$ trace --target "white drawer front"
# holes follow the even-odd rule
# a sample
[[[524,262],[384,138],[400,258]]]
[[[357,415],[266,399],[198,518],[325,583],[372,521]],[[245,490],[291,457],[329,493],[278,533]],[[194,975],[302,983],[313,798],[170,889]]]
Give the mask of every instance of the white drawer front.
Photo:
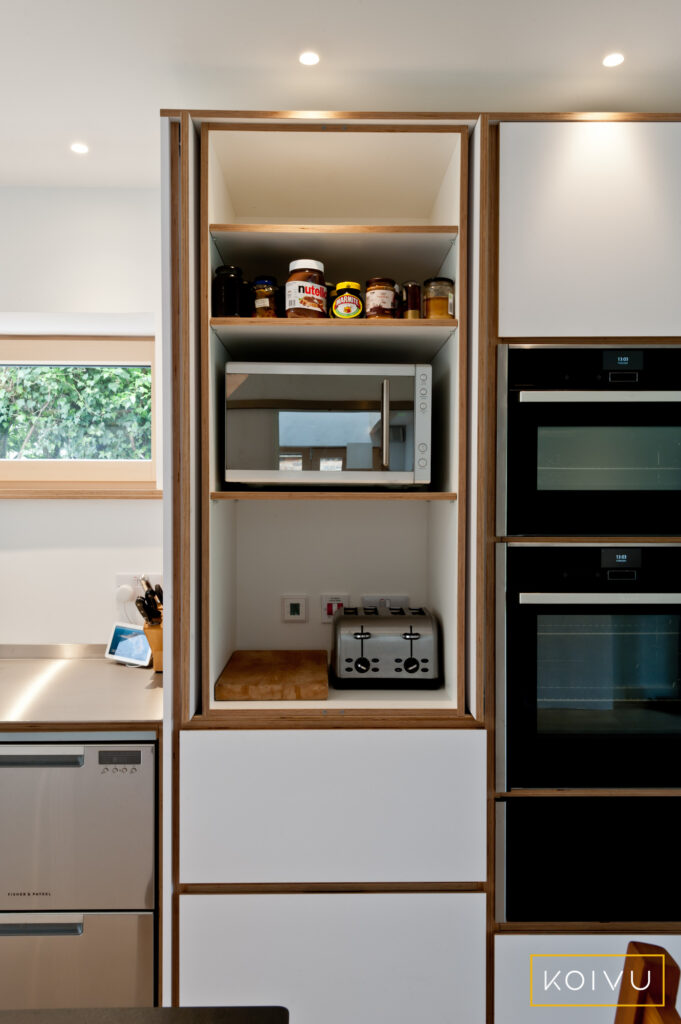
[[[483,1024],[485,1017],[485,896],[481,894],[303,894],[183,896],[180,900],[180,1005],[286,1005],[295,1024],[411,1024],[421,1020],[433,1024]]]
[[[180,787],[180,881],[198,883],[477,881],[485,880],[486,735],[482,730],[365,730],[287,731],[185,731],[181,736]]]

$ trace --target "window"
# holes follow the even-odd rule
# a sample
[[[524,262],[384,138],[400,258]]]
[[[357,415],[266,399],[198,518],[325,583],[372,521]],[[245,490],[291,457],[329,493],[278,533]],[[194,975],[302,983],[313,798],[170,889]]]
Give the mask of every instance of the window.
[[[106,489],[114,486],[147,489],[155,487],[154,389],[153,384],[154,338],[25,336],[0,339],[0,482],[4,488],[34,488],[76,485]]]

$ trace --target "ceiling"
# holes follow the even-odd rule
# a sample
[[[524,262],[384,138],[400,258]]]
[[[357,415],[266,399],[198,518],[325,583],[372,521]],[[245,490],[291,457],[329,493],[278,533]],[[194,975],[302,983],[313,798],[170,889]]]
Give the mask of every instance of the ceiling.
[[[0,118],[0,185],[155,187],[159,180],[159,112],[160,108],[499,111],[679,111],[681,107],[681,0],[428,0],[357,0],[284,3],[273,0],[13,0],[0,0],[0,84],[3,100]],[[317,49],[322,59],[317,67],[303,67],[296,58],[303,49]],[[626,63],[612,70],[601,67],[602,56],[613,51],[623,52]],[[75,139],[89,143],[90,154],[78,158],[68,148]]]

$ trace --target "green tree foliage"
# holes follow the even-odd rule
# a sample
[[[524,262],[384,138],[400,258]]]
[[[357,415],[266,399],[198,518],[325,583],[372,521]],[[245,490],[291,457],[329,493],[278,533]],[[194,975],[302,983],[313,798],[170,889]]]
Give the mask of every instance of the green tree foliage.
[[[37,366],[0,364],[0,459],[125,460],[147,460],[151,458],[151,371],[149,367],[129,366]]]

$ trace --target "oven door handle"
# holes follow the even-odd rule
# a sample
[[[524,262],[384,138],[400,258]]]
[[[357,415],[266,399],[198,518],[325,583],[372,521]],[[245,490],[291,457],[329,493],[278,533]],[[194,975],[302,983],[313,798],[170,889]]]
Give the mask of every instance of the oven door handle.
[[[534,593],[520,592],[519,597],[519,604],[525,605],[681,605],[681,593],[542,593]]]
[[[523,404],[529,403],[669,403],[681,401],[681,392],[668,390],[646,391],[629,391],[547,390],[525,391],[520,390],[519,395],[519,402]]]

